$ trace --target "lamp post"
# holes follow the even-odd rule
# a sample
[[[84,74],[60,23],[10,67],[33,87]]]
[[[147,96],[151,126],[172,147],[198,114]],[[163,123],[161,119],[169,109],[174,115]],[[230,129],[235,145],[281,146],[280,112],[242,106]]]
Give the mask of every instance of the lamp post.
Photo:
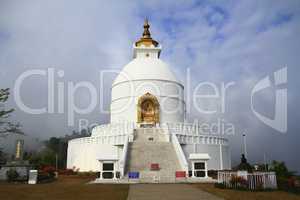
[[[246,143],[247,145],[246,140],[246,136],[245,132],[242,133],[243,139],[243,147],[245,158],[247,158],[247,146]]]
[[[264,153],[264,161],[265,171],[268,171],[267,164],[266,153]]]
[[[57,152],[55,156],[56,166],[56,173],[58,170],[58,156]]]

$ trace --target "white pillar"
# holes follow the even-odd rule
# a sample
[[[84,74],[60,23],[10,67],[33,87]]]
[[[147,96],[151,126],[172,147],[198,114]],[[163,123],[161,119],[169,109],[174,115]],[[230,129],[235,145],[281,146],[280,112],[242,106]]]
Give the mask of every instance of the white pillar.
[[[222,148],[222,144],[219,144],[219,148],[220,158],[220,170],[223,170],[223,161]]]
[[[192,178],[194,178],[195,177],[194,172],[194,161],[192,161]]]
[[[207,165],[207,161],[205,161],[205,178],[208,178],[208,172]]]
[[[102,176],[103,170],[103,162],[100,161],[100,179],[103,179],[103,174]]]
[[[115,181],[116,177],[116,171],[114,169],[113,174],[113,178]]]
[[[116,173],[117,163],[116,161],[114,162],[113,163],[113,175],[114,173],[113,178],[114,179],[118,179],[116,177]]]

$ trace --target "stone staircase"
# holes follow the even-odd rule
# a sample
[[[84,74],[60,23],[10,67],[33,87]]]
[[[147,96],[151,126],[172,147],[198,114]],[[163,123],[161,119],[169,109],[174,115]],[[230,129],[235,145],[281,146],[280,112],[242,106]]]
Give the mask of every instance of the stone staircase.
[[[175,171],[181,170],[180,165],[173,146],[171,142],[168,141],[168,136],[164,134],[163,130],[159,128],[143,128],[139,129],[135,129],[135,138],[133,142],[129,144],[128,155],[127,159],[126,168],[127,173],[131,171],[132,172],[140,172],[140,177],[139,182],[144,183],[153,183],[157,182],[164,183],[170,183],[175,182]],[[158,163],[160,168],[159,170],[155,171],[151,171],[150,167],[152,163]]]

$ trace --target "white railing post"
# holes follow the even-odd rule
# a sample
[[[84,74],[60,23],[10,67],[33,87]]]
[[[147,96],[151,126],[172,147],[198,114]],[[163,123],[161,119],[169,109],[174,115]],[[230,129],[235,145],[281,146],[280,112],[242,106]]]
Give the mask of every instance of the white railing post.
[[[126,160],[127,156],[128,148],[129,141],[128,143],[128,136],[126,136],[125,143],[123,149],[122,156],[120,161],[120,165],[121,177],[124,177],[125,173],[126,162],[127,158]]]
[[[253,190],[259,189],[259,186],[262,186],[264,190],[265,189],[276,189],[277,187],[276,176],[274,172],[257,172],[255,173],[249,174],[247,175],[248,185],[248,189]],[[226,186],[224,187],[234,188],[238,186],[235,184],[231,184],[231,177],[232,179],[233,175],[235,176],[238,174],[235,172],[218,172],[218,183],[222,183]]]
[[[187,173],[188,173],[188,164],[185,156],[181,146],[176,135],[171,133],[171,141],[175,150],[175,152],[176,154],[182,169],[183,170]]]

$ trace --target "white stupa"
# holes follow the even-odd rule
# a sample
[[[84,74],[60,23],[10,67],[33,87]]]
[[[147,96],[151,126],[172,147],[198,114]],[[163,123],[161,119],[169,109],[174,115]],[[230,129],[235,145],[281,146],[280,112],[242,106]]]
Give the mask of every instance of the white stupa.
[[[143,36],[133,45],[133,60],[125,66],[112,84],[111,115],[111,123],[94,127],[91,137],[80,138],[69,141],[67,167],[77,169],[81,171],[93,171],[100,172],[99,180],[106,179],[116,179],[137,178],[141,182],[151,182],[158,179],[164,182],[174,182],[178,178],[184,176],[188,179],[199,179],[208,178],[207,170],[231,169],[230,152],[227,139],[215,134],[201,134],[198,125],[189,124],[185,122],[185,113],[184,87],[176,77],[167,64],[160,59],[161,45],[151,38],[148,21],[145,20]]]

